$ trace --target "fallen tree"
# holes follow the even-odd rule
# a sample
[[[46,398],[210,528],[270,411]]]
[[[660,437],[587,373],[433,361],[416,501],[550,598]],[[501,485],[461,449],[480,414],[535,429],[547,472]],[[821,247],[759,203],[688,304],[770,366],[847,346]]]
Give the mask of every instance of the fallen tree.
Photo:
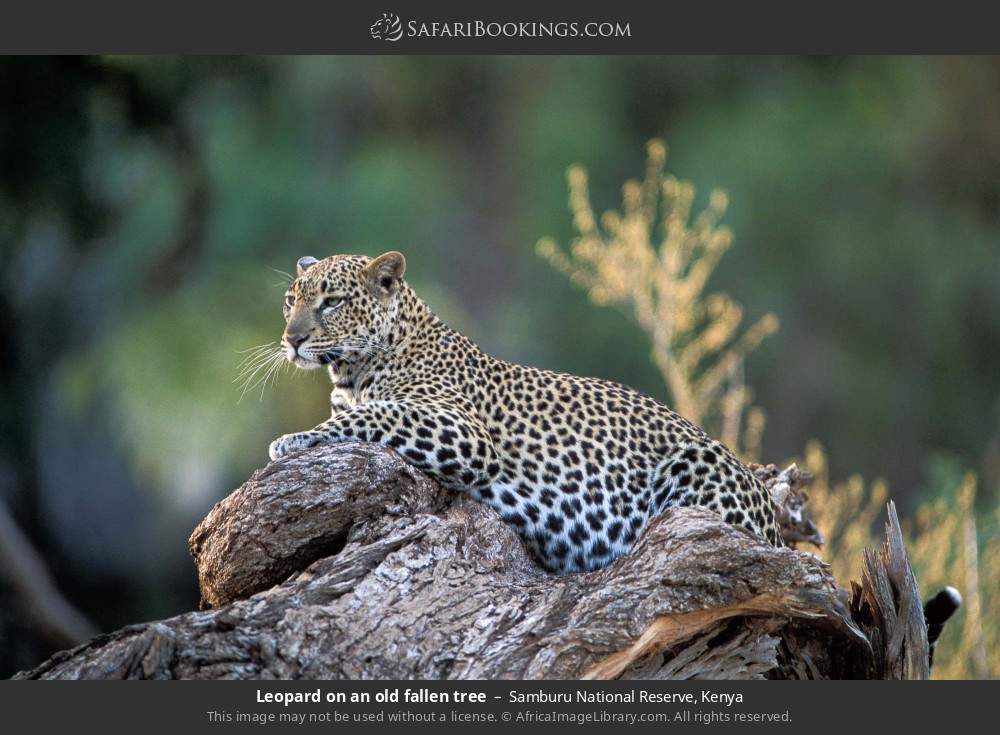
[[[188,541],[199,573],[203,609],[161,621],[126,627],[59,654],[19,678],[927,678],[927,641],[919,597],[891,503],[885,548],[868,555],[860,582],[850,594],[836,586],[827,566],[816,556],[790,548],[776,549],[706,510],[674,508],[650,523],[632,552],[600,571],[564,576],[549,575],[534,564],[516,534],[490,508],[442,489],[389,450],[375,445],[341,443],[292,454],[263,468],[212,510]],[[782,472],[770,466],[756,468],[777,501],[786,540],[821,540],[802,514],[806,478],[793,466]]]

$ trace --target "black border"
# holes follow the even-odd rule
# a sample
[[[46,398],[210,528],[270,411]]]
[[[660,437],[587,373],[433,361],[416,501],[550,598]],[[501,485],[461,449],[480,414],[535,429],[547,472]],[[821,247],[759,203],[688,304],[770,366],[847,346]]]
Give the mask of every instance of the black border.
[[[450,0],[388,0],[376,3],[339,0],[203,0],[200,4],[184,0],[147,2],[119,0],[30,0],[5,6],[0,17],[0,53],[216,54],[311,53],[392,54],[548,53],[575,54],[807,53],[984,53],[1000,51],[996,5],[953,2],[943,6],[913,3],[835,3],[716,0],[712,2],[665,0],[586,2],[526,2],[519,0],[494,5]],[[395,43],[372,39],[368,28],[384,12],[396,13],[403,20],[451,22],[480,20],[487,22],[552,21],[620,21],[629,24],[630,38],[402,38]]]

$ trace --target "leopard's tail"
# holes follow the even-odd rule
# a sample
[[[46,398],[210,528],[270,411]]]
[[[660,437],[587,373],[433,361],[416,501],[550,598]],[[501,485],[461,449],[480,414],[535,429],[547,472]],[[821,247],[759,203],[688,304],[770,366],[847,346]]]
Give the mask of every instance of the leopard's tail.
[[[960,607],[962,602],[961,594],[954,587],[946,586],[924,603],[924,615],[927,628],[927,635],[929,647],[929,666],[933,666],[933,661],[936,644],[942,632],[944,625]]]

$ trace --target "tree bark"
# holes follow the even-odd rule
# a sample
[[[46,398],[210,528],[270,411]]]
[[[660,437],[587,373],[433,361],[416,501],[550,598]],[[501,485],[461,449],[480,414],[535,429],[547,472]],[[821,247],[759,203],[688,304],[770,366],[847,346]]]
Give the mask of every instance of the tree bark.
[[[162,621],[127,627],[60,654],[16,678],[840,678],[926,678],[926,633],[913,615],[921,608],[892,507],[887,548],[870,558],[853,598],[837,587],[826,564],[813,555],[790,548],[778,548],[702,509],[673,508],[651,522],[631,552],[600,571],[562,576],[547,574],[532,561],[516,533],[488,507],[439,487],[390,450],[369,444],[338,444],[292,454],[263,468],[213,509],[191,535],[190,546],[199,574],[203,609]],[[808,538],[816,532],[800,513],[806,476],[793,466],[782,472],[769,466],[756,469],[777,499],[786,538]]]

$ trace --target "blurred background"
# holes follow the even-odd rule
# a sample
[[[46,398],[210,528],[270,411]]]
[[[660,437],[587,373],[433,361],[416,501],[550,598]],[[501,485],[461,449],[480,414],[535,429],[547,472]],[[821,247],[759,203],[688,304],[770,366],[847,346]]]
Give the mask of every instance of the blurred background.
[[[810,438],[823,442],[828,478],[884,478],[903,515],[950,498],[968,470],[978,475],[978,494],[971,500],[982,544],[995,537],[1000,479],[1000,59],[996,58],[536,57],[6,58],[0,60],[0,492],[6,538],[21,534],[38,558],[0,552],[0,677],[30,666],[67,644],[65,633],[46,628],[25,591],[25,568],[47,575],[80,615],[78,625],[104,631],[193,609],[199,596],[186,538],[208,509],[266,461],[269,440],[326,418],[328,388],[323,375],[284,372],[274,386],[239,397],[241,351],[280,336],[283,276],[301,255],[406,253],[409,280],[440,315],[497,357],[616,380],[669,401],[645,336],[625,310],[598,307],[535,253],[538,238],[572,239],[565,171],[574,162],[587,167],[595,210],[620,207],[622,181],[643,175],[646,140],[661,136],[671,145],[667,169],[697,185],[701,205],[715,186],[728,191],[735,241],[709,283],[742,303],[747,321],[775,311],[782,325],[746,362],[744,379],[768,417],[761,458],[778,463],[802,456]]]

